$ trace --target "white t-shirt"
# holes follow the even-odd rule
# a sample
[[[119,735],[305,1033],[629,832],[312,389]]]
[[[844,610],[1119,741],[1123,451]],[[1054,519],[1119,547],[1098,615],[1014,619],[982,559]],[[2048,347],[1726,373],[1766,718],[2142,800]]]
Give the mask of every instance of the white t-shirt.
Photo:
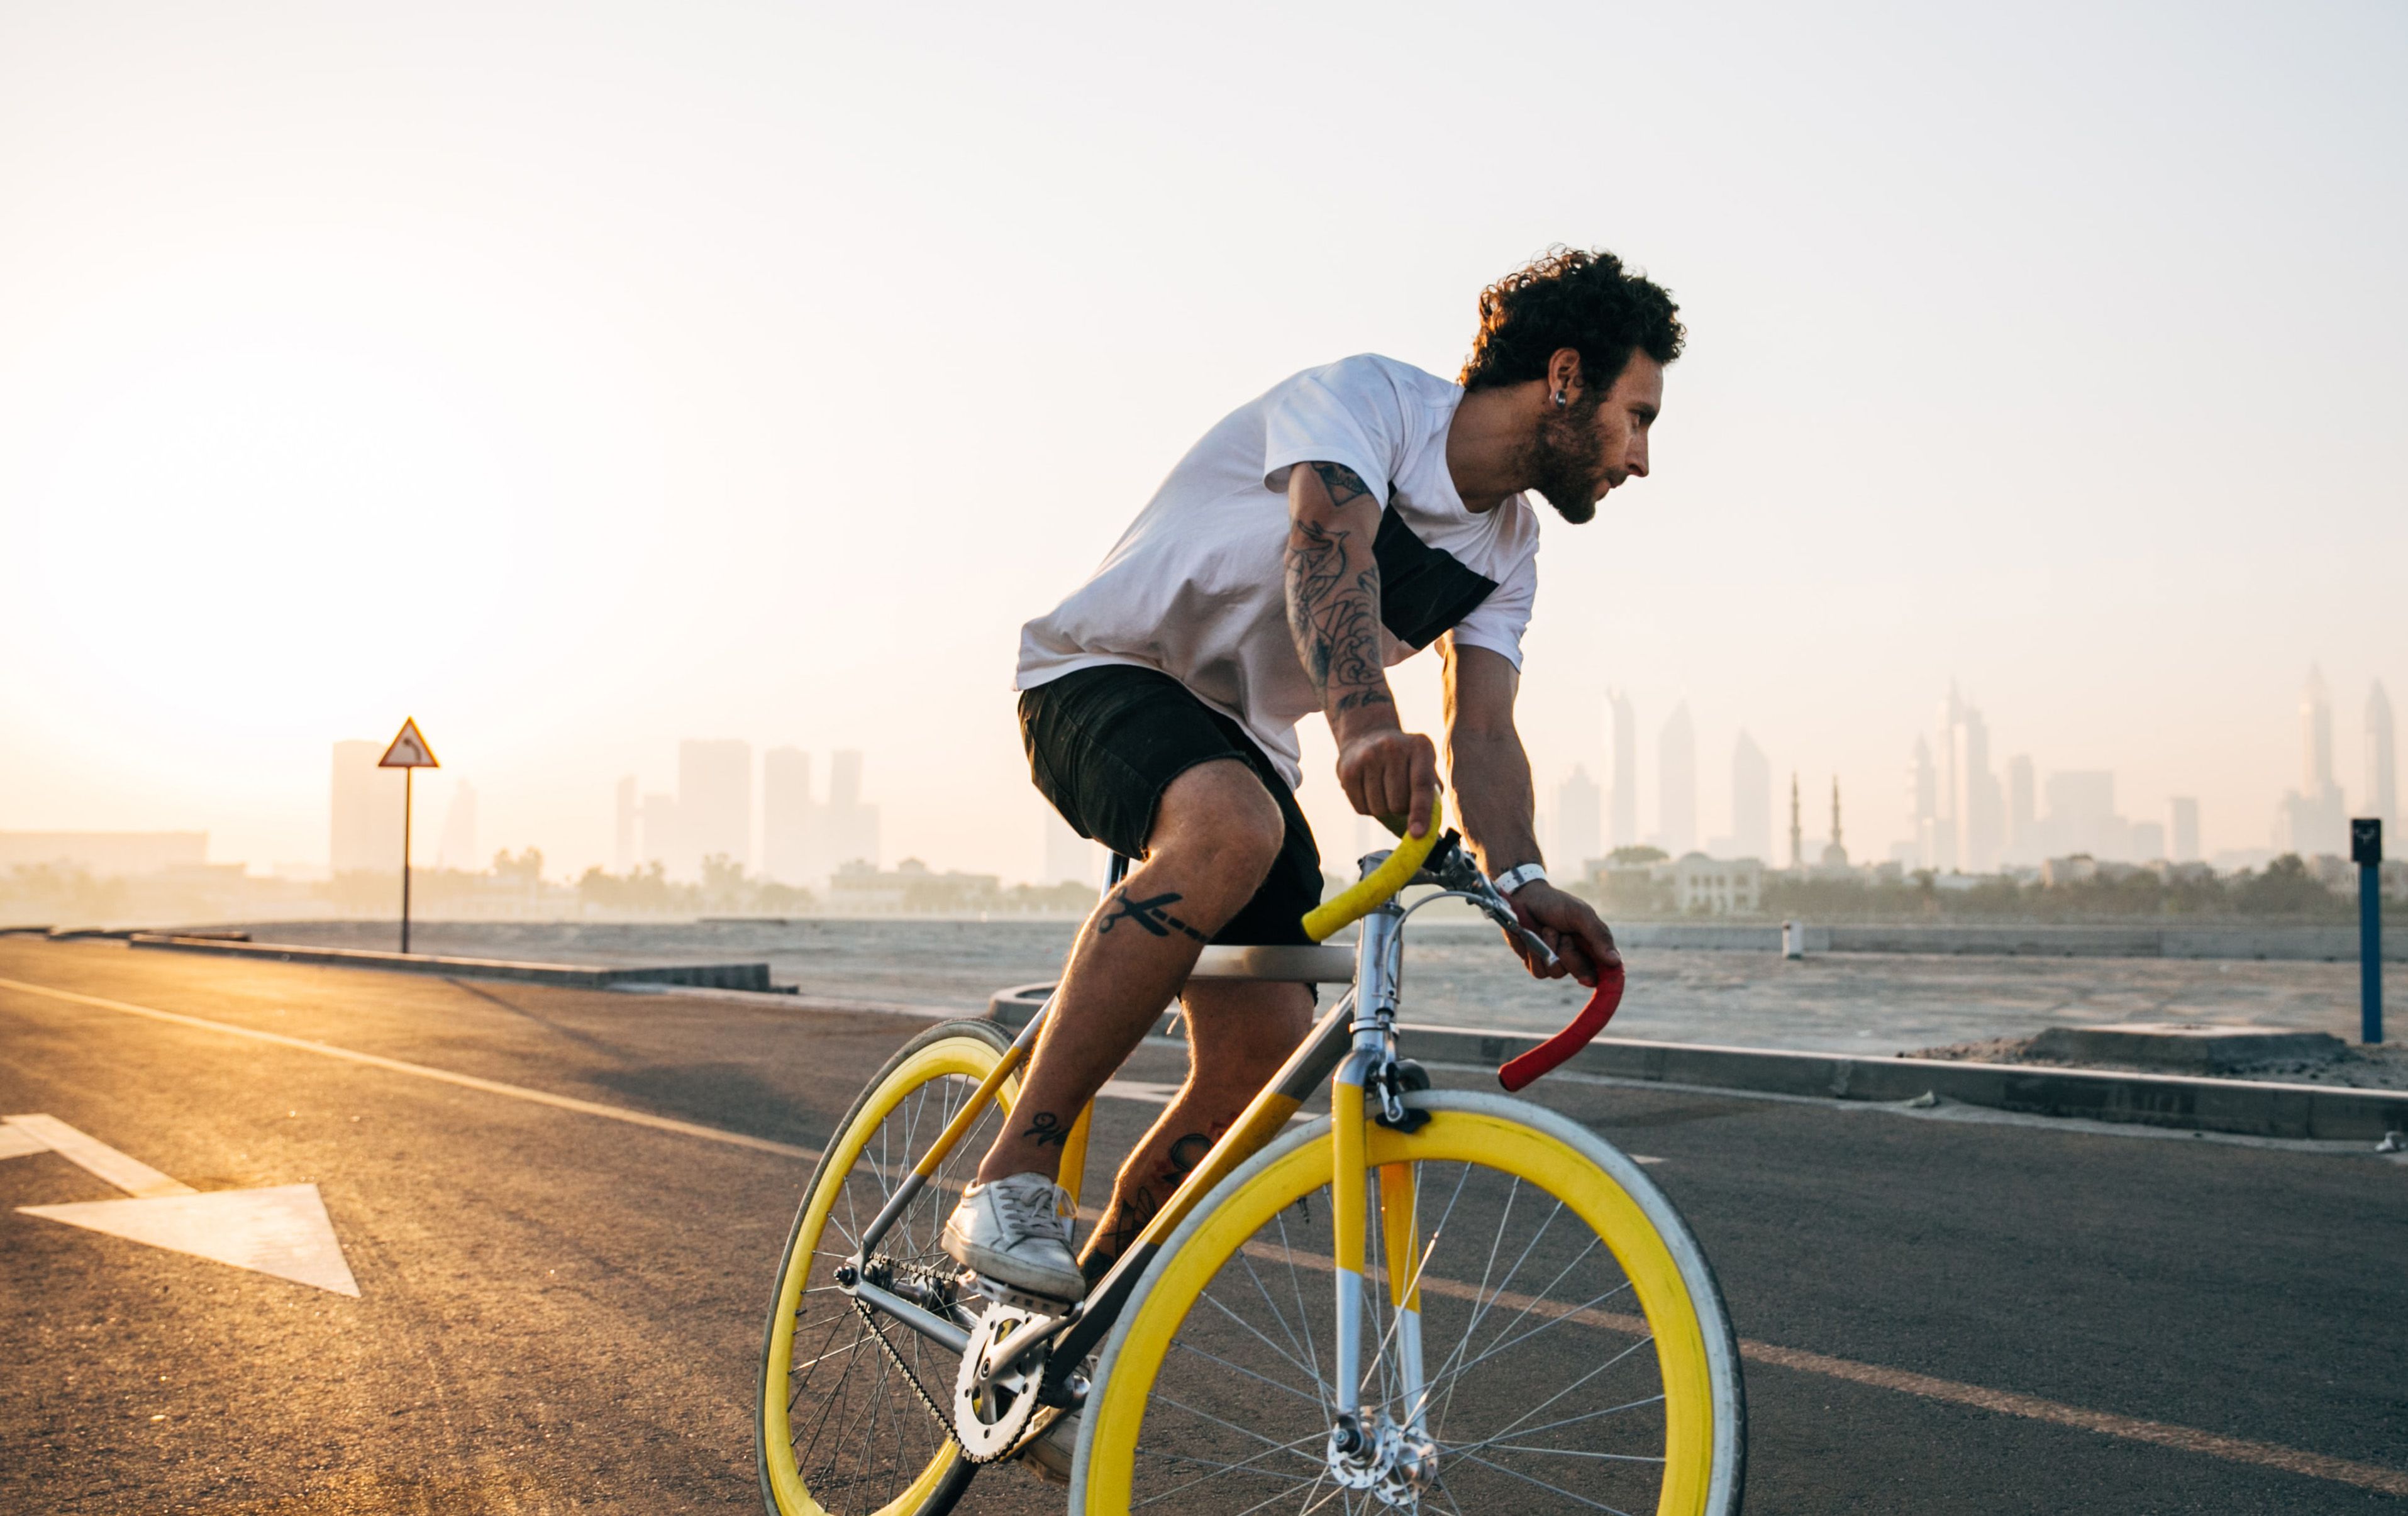
[[[1323,705],[1296,651],[1283,600],[1288,475],[1293,465],[1318,460],[1351,467],[1383,502],[1375,552],[1382,575],[1383,663],[1395,665],[1451,629],[1458,645],[1492,649],[1517,666],[1536,590],[1537,513],[1521,493],[1483,514],[1467,511],[1447,471],[1444,444],[1462,388],[1402,362],[1361,354],[1295,375],[1226,417],[1183,457],[1089,579],[1054,610],[1024,625],[1015,689],[1027,690],[1082,668],[1120,663],[1160,670],[1242,725],[1293,787],[1302,780],[1295,724]]]

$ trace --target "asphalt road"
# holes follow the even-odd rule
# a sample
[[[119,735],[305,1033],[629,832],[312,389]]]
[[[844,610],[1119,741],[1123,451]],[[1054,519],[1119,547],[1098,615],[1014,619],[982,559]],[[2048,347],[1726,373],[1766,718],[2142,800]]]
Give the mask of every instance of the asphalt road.
[[[612,994],[130,952],[113,944],[0,940],[0,1114],[46,1113],[203,1192],[315,1182],[360,1291],[357,1299],[20,1213],[17,1207],[111,1199],[119,1191],[50,1151],[0,1162],[0,1512],[293,1513],[755,1509],[749,1406],[766,1292],[807,1162],[860,1084],[917,1023],[679,997]],[[2400,1509],[2408,1494],[2408,1167],[2367,1154],[2115,1135],[1553,1079],[1534,1093],[1656,1165],[1714,1261],[1751,1357],[1752,1511],[2341,1511]],[[1058,1510],[1056,1495],[1010,1469],[982,1477],[965,1510]],[[1154,1108],[1115,1099],[1099,1108],[1100,1139],[1125,1143]],[[1147,1049],[1131,1078],[1175,1079],[1177,1052]],[[415,1067],[350,1058],[223,1029],[247,1028]]]

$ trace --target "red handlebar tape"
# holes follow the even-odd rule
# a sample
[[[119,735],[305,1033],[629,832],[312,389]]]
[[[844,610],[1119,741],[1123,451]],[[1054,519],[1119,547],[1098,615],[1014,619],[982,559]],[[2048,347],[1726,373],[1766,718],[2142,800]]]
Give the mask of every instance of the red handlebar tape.
[[[1619,965],[1601,969],[1591,999],[1569,1026],[1500,1067],[1498,1077],[1505,1091],[1516,1093],[1563,1063],[1600,1033],[1618,1008],[1624,990],[1625,975]]]

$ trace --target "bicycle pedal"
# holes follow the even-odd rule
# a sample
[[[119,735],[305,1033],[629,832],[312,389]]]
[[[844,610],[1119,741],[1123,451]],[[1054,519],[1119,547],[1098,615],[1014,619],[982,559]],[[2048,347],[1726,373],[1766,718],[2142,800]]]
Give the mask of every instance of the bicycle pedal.
[[[1042,1315],[1058,1317],[1077,1302],[1026,1292],[965,1267],[959,1275],[960,1288],[982,1294],[994,1303],[1010,1309],[1026,1310]]]

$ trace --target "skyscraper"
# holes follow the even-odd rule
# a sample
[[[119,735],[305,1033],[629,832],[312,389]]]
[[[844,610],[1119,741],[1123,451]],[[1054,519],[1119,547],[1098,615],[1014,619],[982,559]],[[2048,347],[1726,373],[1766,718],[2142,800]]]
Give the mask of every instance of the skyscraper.
[[[831,754],[829,794],[818,831],[824,847],[828,873],[849,862],[864,862],[876,865],[880,860],[880,827],[878,808],[862,802],[863,755],[859,751],[838,750]]]
[[[2201,858],[2199,822],[2199,804],[2197,798],[2177,796],[2169,800],[2168,834],[2168,860],[2176,863],[2199,862]]]
[[[1927,865],[1943,872],[1955,871],[1959,865],[1957,848],[1959,834],[1956,804],[1961,793],[1956,766],[1959,757],[1957,732],[1963,708],[1954,679],[1939,709],[1939,723],[1934,751],[1936,770],[1936,805],[1933,832],[1934,845]]]
[[[1612,719],[1612,770],[1610,777],[1611,795],[1607,842],[1612,849],[1635,845],[1639,840],[1636,752],[1639,739],[1634,708],[1625,692],[1609,692]]]
[[[1928,740],[1918,736],[1908,772],[1907,787],[1911,830],[1917,866],[1926,869],[1938,867],[1939,847],[1938,775]]]
[[[1697,833],[1695,731],[1684,701],[1681,703],[1668,721],[1659,735],[1658,829],[1662,847],[1676,858],[1695,849]]]
[[[2393,716],[2386,691],[2379,680],[2372,685],[2366,708],[2364,747],[2365,792],[2360,807],[2365,814],[2383,819],[2387,833],[2397,816]]]
[[[375,742],[353,740],[332,745],[329,870],[336,875],[364,870],[399,870],[403,842],[404,785],[402,772],[376,766],[385,748]]]
[[[1945,801],[1953,831],[1950,867],[1968,873],[1989,873],[1998,866],[2003,808],[1999,782],[1990,766],[1986,723],[1978,710],[1962,701],[1953,684],[1946,706],[1955,718],[1947,735],[1949,750],[1942,759],[1949,783]]]
[[[799,748],[781,747],[768,750],[764,755],[762,793],[763,826],[763,871],[772,880],[788,885],[813,882],[810,866],[814,805],[812,796],[810,755]]]
[[[2301,788],[2287,793],[2277,812],[2274,843],[2278,849],[2306,856],[2345,852],[2347,814],[2344,795],[2334,777],[2330,694],[2319,669],[2313,665],[2300,699]]]
[[[2039,853],[2036,831],[2035,776],[2033,762],[2028,755],[2016,755],[2008,760],[2006,784],[2006,830],[2003,857],[2006,861],[2028,864],[2038,861]]]
[[[624,874],[632,869],[638,861],[638,784],[635,776],[624,776],[617,782],[615,799],[614,871]]]
[[[695,855],[688,845],[680,822],[675,796],[664,794],[644,794],[638,808],[640,862],[646,865],[660,864],[666,874],[681,879],[691,879],[696,872]]]
[[[750,744],[740,739],[714,740],[681,740],[679,751],[678,811],[684,847],[699,860],[721,855],[748,872],[751,865],[752,782]]]
[[[1601,839],[1600,791],[1583,767],[1577,765],[1556,789],[1551,853],[1555,866],[1569,879],[1584,871],[1588,861],[1603,857]]]
[[[1744,729],[1737,737],[1732,762],[1732,836],[1738,854],[1770,863],[1771,844],[1770,820],[1772,800],[1770,772],[1767,756]]]
[[[1797,774],[1793,770],[1789,811],[1789,868],[1794,874],[1804,867],[1802,821],[1799,781]]]

